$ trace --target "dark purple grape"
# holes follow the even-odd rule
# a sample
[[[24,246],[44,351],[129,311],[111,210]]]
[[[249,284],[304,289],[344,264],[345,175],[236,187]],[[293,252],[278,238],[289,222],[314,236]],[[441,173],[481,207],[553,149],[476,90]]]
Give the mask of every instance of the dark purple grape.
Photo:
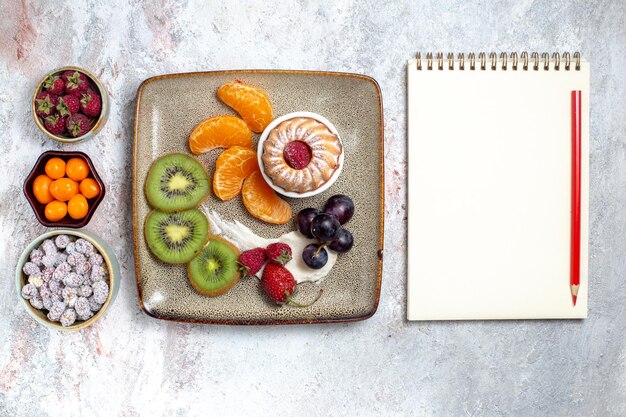
[[[321,242],[326,242],[331,241],[336,238],[337,233],[341,227],[340,223],[334,216],[325,213],[321,213],[314,217],[311,223],[311,234]]]
[[[339,194],[340,195],[335,195],[329,198],[324,208],[324,212],[329,214],[333,216],[338,220],[340,224],[344,224],[348,222],[352,217],[355,211],[355,207],[353,201],[349,197],[345,195]]]
[[[342,228],[339,231],[335,239],[330,243],[329,248],[337,252],[342,253],[349,251],[353,245],[353,237],[351,233],[347,230]]]
[[[296,222],[298,230],[304,235],[310,238],[314,237],[311,233],[311,223],[314,217],[315,217],[322,212],[318,209],[312,208],[305,208],[298,213],[296,217]]]
[[[325,248],[318,250],[321,245],[313,243],[306,246],[303,251],[302,256],[303,260],[310,268],[315,269],[319,269],[325,266],[328,260],[328,254]]]

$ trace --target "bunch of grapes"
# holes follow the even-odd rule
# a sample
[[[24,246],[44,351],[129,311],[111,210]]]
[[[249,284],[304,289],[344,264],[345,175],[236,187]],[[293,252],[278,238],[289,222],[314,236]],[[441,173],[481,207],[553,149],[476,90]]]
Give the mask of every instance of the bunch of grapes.
[[[355,211],[354,203],[348,196],[339,194],[331,197],[326,203],[323,211],[313,208],[305,208],[297,214],[296,219],[298,230],[307,237],[315,239],[319,242],[310,244],[303,250],[302,256],[304,261],[310,268],[319,269],[325,266],[328,260],[327,248],[339,253],[349,252],[353,245],[353,235],[343,227],[353,216]]]

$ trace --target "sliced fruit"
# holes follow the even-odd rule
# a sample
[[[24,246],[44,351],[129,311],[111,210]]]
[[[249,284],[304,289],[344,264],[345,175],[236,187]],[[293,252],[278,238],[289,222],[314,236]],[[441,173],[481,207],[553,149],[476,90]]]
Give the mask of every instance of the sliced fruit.
[[[197,207],[209,195],[209,180],[207,172],[198,160],[190,156],[179,153],[173,153],[164,156],[154,161],[147,176],[145,186],[145,193],[149,202],[153,207],[166,212],[180,211]]]
[[[252,134],[245,121],[238,117],[229,115],[220,115],[205,120],[196,126],[189,137],[189,145],[191,152],[197,155],[205,153],[216,148],[228,148],[233,146],[252,147]]]
[[[253,172],[259,170],[258,161],[256,152],[251,149],[238,146],[234,146],[223,152],[218,158],[216,162],[216,167],[213,179],[213,190],[216,196],[224,201],[231,199],[237,196],[241,191],[244,179]]]
[[[251,130],[260,134],[273,119],[273,109],[268,94],[262,90],[252,85],[239,81],[224,84],[218,89],[217,94],[218,98],[237,112],[243,119]]]
[[[276,193],[265,181],[262,176],[261,172],[257,170],[251,174],[245,179],[242,190],[242,197],[244,205],[251,215],[263,221],[273,224],[284,224],[291,220],[292,216],[292,211],[290,205],[279,197]]]
[[[164,262],[172,264],[180,264],[188,262],[197,255],[208,240],[209,223],[205,215],[198,208],[175,213],[168,213],[153,209],[147,216],[144,229],[147,244],[151,251],[156,257]]]
[[[213,297],[225,293],[237,283],[240,277],[238,265],[239,250],[230,243],[220,238],[214,236],[209,239],[207,244],[198,255],[189,263],[187,268],[189,281],[196,291],[204,295]]]

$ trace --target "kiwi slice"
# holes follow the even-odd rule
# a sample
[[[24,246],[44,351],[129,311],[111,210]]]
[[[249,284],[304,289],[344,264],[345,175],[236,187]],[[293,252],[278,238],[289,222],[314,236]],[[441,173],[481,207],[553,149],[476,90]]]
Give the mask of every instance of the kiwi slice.
[[[181,211],[197,207],[209,195],[209,179],[206,170],[198,160],[190,156],[179,153],[173,153],[164,156],[154,161],[147,175],[145,186],[145,193],[149,203],[155,208],[167,212]]]
[[[149,248],[156,257],[164,262],[172,264],[180,264],[188,262],[198,254],[208,240],[209,224],[205,215],[198,208],[185,211],[170,213],[153,210],[148,214],[145,224],[145,237]]]
[[[188,265],[188,277],[192,286],[201,294],[212,297],[220,295],[226,292],[237,283],[240,277],[238,262],[239,253],[238,249],[228,242],[218,237],[212,236],[204,248]]]

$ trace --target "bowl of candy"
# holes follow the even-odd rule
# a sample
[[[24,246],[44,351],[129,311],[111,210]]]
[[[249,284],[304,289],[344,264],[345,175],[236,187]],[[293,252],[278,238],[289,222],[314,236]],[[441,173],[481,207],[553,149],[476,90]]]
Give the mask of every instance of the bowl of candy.
[[[87,327],[102,317],[117,295],[120,277],[119,266],[114,254],[108,245],[89,232],[66,229],[57,229],[39,236],[28,245],[19,259],[16,272],[16,289],[24,307],[31,317],[44,326],[60,330],[77,330]]]
[[[45,75],[38,84],[34,92],[31,103],[31,108],[34,120],[39,129],[48,136],[57,141],[67,143],[75,143],[89,138],[97,133],[102,127],[106,121],[108,113],[108,95],[104,86],[96,76],[82,68],[69,66],[57,69]]]

